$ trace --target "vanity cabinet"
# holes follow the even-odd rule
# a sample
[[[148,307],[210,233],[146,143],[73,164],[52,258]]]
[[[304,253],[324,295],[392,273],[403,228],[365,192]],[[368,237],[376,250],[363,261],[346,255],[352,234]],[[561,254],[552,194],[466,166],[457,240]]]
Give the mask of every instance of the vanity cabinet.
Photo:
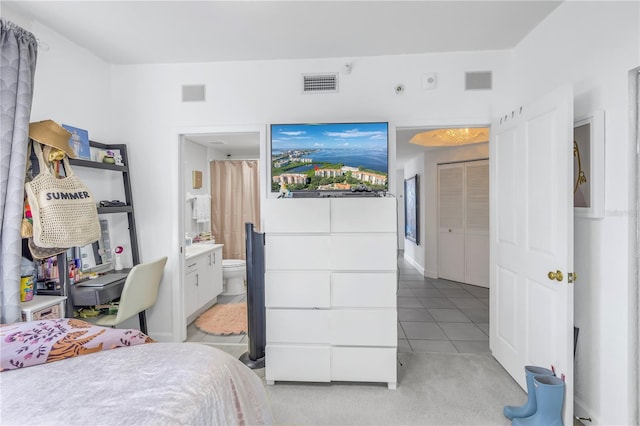
[[[279,381],[306,381],[319,382],[342,381],[385,382],[394,389],[397,381],[397,311],[396,307],[397,281],[397,218],[395,198],[387,197],[365,198],[349,197],[321,199],[271,199],[265,205],[265,232],[266,380],[269,385]]]
[[[184,300],[185,306],[185,315],[188,323],[192,322],[203,312],[211,306],[217,301],[217,296],[222,293],[223,288],[222,263],[222,244],[209,244],[208,247],[199,247],[191,251],[196,253],[191,253],[188,247],[185,259]]]

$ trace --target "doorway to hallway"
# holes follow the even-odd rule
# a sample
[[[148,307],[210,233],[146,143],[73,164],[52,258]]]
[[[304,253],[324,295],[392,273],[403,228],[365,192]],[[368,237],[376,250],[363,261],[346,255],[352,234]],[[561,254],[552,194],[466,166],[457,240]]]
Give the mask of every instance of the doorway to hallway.
[[[417,269],[404,259],[401,251],[398,259],[399,275],[399,287],[397,297],[398,321],[398,352],[416,352],[427,353],[431,352],[452,353],[489,353],[489,289],[442,279],[424,277]]]

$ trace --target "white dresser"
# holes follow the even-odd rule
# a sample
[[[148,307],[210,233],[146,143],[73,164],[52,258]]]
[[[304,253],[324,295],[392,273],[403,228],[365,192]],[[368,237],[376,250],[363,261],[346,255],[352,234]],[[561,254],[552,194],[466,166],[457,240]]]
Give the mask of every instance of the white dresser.
[[[396,199],[389,197],[370,198],[349,197],[342,198],[267,199],[264,216],[266,240],[265,255],[266,364],[265,377],[268,385],[278,381],[301,381],[320,382],[339,381],[386,382],[391,389],[395,388],[397,380],[397,314],[396,303],[397,281],[397,220]]]

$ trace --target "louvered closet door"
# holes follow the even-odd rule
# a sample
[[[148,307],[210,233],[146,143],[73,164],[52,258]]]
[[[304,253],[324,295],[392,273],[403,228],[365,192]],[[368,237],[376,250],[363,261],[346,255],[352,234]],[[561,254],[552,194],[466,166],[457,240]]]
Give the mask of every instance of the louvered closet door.
[[[465,276],[465,259],[464,255],[465,249],[464,220],[464,168],[463,164],[438,165],[438,182],[439,186],[438,205],[439,218],[438,267],[438,276],[442,278],[460,282],[464,282]]]
[[[466,185],[465,210],[465,278],[464,282],[489,288],[489,184],[489,165],[487,160],[465,163],[465,181]]]
[[[489,286],[489,172],[487,159],[463,163],[438,165],[439,193],[438,199],[439,225],[438,260],[438,274],[440,278],[487,287]]]

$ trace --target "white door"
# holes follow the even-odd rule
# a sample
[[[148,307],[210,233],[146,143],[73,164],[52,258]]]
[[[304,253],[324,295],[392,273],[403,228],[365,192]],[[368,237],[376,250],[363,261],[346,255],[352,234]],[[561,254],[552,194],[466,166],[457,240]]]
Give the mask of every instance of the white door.
[[[476,160],[462,163],[444,164],[438,165],[438,221],[439,225],[438,246],[438,277],[489,288],[489,160]]]
[[[563,87],[531,103],[497,118],[492,124],[490,150],[490,183],[491,187],[490,232],[491,263],[490,270],[490,346],[494,356],[525,390],[524,365],[554,366],[558,376],[564,375],[566,384],[563,416],[565,425],[573,425],[573,284],[569,284],[569,272],[573,272],[572,126],[573,119],[572,93],[570,88]]]
[[[488,288],[489,283],[489,160],[483,160],[465,163],[465,283]]]
[[[439,224],[438,247],[438,277],[459,282],[465,282],[465,240],[464,217],[464,164],[457,164],[438,165],[438,220]]]

